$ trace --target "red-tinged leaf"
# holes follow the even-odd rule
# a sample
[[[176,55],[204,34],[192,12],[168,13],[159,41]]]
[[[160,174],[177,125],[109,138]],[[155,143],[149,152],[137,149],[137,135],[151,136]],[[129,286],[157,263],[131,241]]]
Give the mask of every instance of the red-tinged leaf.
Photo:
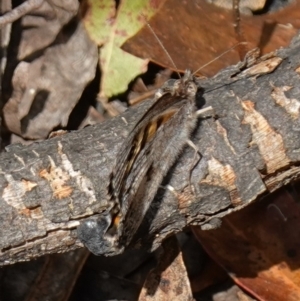
[[[234,45],[238,42],[234,30],[234,20],[232,10],[223,9],[209,3],[205,0],[193,1],[167,0],[164,4],[159,12],[151,19],[150,24],[153,29],[169,53],[179,70],[190,69],[194,71],[214,59]],[[300,27],[299,17],[300,13],[300,0],[294,2],[289,6],[276,12],[263,15],[251,16],[242,15],[241,20],[241,25],[247,45],[248,51],[258,46],[263,54],[268,53],[282,47],[286,46],[295,35]],[[143,58],[151,58],[152,61],[166,67],[174,69],[170,61],[148,28],[144,28],[137,35],[125,43],[123,49],[133,54]],[[238,49],[231,51],[207,66],[200,72],[207,76],[211,76],[217,73],[221,69],[236,63],[240,60]]]
[[[258,300],[287,301],[295,301],[300,300],[300,245],[299,241],[300,233],[300,207],[296,200],[285,190],[281,190],[262,201],[247,207],[224,218],[222,222],[222,226],[218,229],[209,231],[203,231],[198,228],[194,228],[194,232],[196,236],[213,259],[214,259],[228,271],[236,283],[241,286],[255,296]]]

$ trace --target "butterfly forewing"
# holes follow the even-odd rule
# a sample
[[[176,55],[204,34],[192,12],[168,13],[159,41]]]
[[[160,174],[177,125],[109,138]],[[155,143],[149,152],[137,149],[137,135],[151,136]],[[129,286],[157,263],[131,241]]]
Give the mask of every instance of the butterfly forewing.
[[[185,80],[177,81],[179,83],[174,92],[165,93],[153,104],[138,122],[128,138],[129,144],[125,143],[120,152],[119,162],[111,185],[115,188],[114,194],[118,199],[120,206],[121,222],[118,230],[120,239],[120,244],[126,246],[130,241],[139,226],[165,175],[181,151],[189,137],[190,133],[195,126],[196,122],[194,115],[196,108],[195,101],[196,87],[191,78]],[[126,145],[134,145],[136,140],[143,142],[138,145],[139,149],[136,153],[132,148],[129,153],[126,149]],[[122,171],[127,170],[130,164],[130,172],[127,174]],[[179,130],[182,137],[182,139],[177,139]],[[177,124],[184,124],[185,126],[179,129]]]
[[[147,141],[146,137],[147,137],[148,132],[146,131],[149,125],[157,124],[160,116],[168,116],[169,117],[175,114],[180,108],[184,104],[184,100],[181,96],[177,97],[166,97],[171,95],[170,93],[166,93],[155,102],[146,112],[139,120],[127,138],[125,143],[122,146],[117,159],[118,161],[115,170],[113,171],[111,183],[112,189],[112,193],[119,201],[122,205],[123,194],[126,193],[124,184],[124,180],[130,172],[136,160],[136,156],[141,152],[141,149],[137,149],[137,146],[142,146],[145,147],[145,143],[141,145],[138,142],[142,144]],[[151,138],[153,139],[154,135],[152,133]]]
[[[121,209],[124,215],[120,227],[121,244],[126,245],[130,242],[137,229],[140,225],[152,201],[155,196],[162,181],[169,169],[173,164],[185,145],[187,140],[197,121],[192,114],[197,110],[194,101],[189,103],[187,99],[184,99],[185,104],[165,123],[159,128],[153,140],[145,146],[144,152],[137,157],[135,169],[131,170],[134,178],[130,180],[136,188],[132,194],[124,198],[124,205]],[[182,121],[190,126],[178,130],[178,122],[180,125]],[[179,130],[182,139],[177,139]],[[155,151],[159,148],[160,152]],[[147,156],[144,155],[148,152]],[[169,95],[168,97],[173,97]]]

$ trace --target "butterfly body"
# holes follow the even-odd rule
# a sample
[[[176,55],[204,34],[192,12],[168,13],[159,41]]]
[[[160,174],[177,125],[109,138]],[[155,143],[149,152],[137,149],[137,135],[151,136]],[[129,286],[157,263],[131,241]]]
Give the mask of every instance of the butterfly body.
[[[197,123],[196,113],[197,109],[196,102],[197,86],[191,72],[187,70],[184,77],[172,83],[172,85],[158,91],[157,98],[155,102],[138,121],[122,145],[118,155],[116,164],[111,175],[109,189],[111,207],[99,217],[90,219],[82,223],[78,228],[78,236],[93,254],[115,255],[123,252],[124,248],[128,246],[141,223],[155,196],[164,177],[183,149]]]

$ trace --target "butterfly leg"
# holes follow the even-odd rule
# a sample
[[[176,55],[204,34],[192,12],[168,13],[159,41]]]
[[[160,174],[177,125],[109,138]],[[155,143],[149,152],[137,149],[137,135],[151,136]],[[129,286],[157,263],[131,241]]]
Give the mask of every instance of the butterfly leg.
[[[192,175],[192,173],[194,168],[198,163],[201,159],[201,157],[202,157],[200,152],[196,145],[190,140],[188,140],[187,143],[190,147],[194,149],[194,155],[191,166],[189,170],[189,186],[194,195],[195,195],[195,190],[193,185],[192,184],[192,179],[191,181]]]
[[[179,195],[174,187],[168,184],[164,186],[160,185],[159,186],[160,189],[168,190],[170,192],[177,198],[179,197]]]
[[[192,173],[195,166],[197,165],[201,158],[202,157],[200,152],[196,145],[190,140],[188,140],[187,143],[190,147],[194,149],[195,153],[194,152],[194,157],[192,162],[191,167],[189,171],[189,185],[191,190],[194,194],[195,195],[196,194],[195,191],[194,187],[191,182],[192,182],[191,177],[192,179]],[[205,108],[204,108],[197,111],[196,113],[196,117],[199,118],[206,118],[211,117],[215,115],[214,109],[210,106]],[[199,154],[199,158],[198,156]]]
[[[207,107],[200,109],[197,111],[196,112],[196,118],[206,118],[210,117],[215,116],[215,114],[214,110],[212,106],[208,106],[210,107]]]

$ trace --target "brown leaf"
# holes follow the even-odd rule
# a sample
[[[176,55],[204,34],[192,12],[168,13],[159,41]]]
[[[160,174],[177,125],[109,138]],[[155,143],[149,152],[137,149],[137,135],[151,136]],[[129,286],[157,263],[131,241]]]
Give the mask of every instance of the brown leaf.
[[[62,32],[60,35],[60,43],[52,46],[47,49],[43,55],[30,63],[24,62],[20,62],[15,70],[13,78],[13,94],[4,107],[3,112],[6,125],[10,131],[28,139],[39,139],[47,137],[49,133],[55,128],[59,126],[65,127],[68,122],[69,116],[87,85],[94,77],[98,59],[97,48],[95,44],[90,40],[81,24],[72,23],[74,31],[70,32]]]
[[[168,0],[163,6],[159,13],[151,19],[150,24],[177,66],[181,70],[190,69],[195,70],[212,60],[225,51],[237,43],[233,25],[234,21],[232,11],[219,8],[213,5],[208,3],[204,0],[192,1]],[[249,49],[260,47],[262,54],[264,54],[287,45],[300,27],[299,17],[300,9],[300,0],[294,2],[286,8],[276,12],[258,16],[242,16],[242,27]],[[155,38],[148,28],[144,28],[134,37],[125,43],[123,49],[135,55],[145,58],[149,58],[153,61],[163,66],[174,69],[163,50],[158,44]],[[200,71],[207,76],[211,76],[221,69],[239,61],[238,50],[233,50],[202,70]]]
[[[182,255],[175,237],[171,237],[164,242],[164,250],[157,267],[150,272],[146,280],[138,301],[146,301],[155,300],[159,301],[168,300],[189,301],[193,300],[192,294],[188,277],[182,256]]]
[[[194,232],[197,237],[213,259],[214,259],[228,271],[235,282],[251,293],[260,300],[284,301],[295,301],[300,299],[300,283],[299,279],[300,269],[299,245],[300,227],[300,211],[297,203],[286,190],[281,190],[262,201],[224,218],[222,225],[219,229],[208,231],[202,231],[198,228],[194,228]]]

